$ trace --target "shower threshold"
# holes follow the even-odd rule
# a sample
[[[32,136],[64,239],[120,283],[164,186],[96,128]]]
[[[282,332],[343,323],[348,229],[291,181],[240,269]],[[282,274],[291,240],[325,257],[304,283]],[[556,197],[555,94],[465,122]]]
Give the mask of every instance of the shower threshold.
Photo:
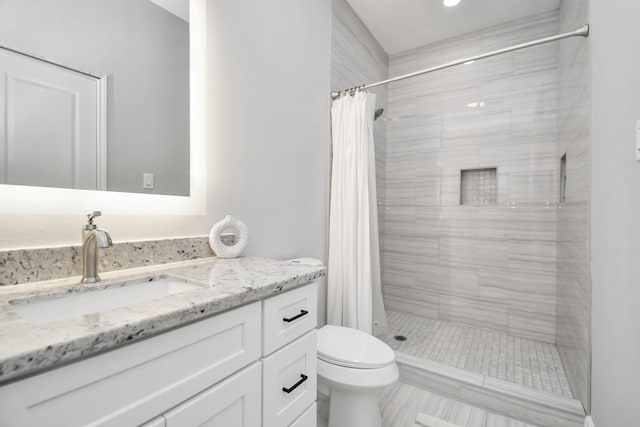
[[[584,410],[581,403],[573,398],[556,346],[550,343],[511,336],[503,332],[478,328],[464,324],[426,318],[411,314],[387,311],[388,327],[386,332],[377,336],[394,349],[401,374],[401,381],[421,388],[540,426],[578,426],[584,422]],[[396,337],[407,338],[400,341]]]

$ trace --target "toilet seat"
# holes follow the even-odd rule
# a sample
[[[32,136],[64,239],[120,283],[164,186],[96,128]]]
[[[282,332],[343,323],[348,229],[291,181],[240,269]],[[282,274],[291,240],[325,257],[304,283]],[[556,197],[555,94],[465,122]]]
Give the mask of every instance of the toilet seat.
[[[395,362],[395,354],[391,348],[380,340],[364,332],[355,329],[331,325],[327,325],[320,329],[317,336],[318,349],[318,359],[334,365],[351,368],[366,369],[376,369],[383,368]]]

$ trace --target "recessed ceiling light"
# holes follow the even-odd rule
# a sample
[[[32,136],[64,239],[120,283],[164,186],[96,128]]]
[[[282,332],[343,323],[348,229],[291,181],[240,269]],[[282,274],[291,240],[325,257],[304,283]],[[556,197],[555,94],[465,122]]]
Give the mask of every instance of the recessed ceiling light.
[[[443,2],[444,6],[449,7],[453,7],[459,4],[461,0],[443,0]]]

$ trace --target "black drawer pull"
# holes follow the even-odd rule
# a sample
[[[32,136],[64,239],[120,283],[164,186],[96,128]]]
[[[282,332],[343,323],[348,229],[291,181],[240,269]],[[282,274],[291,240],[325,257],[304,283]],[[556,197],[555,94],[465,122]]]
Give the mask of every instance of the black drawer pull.
[[[289,318],[283,318],[282,320],[285,322],[291,322],[295,320],[308,314],[309,312],[305,310],[301,310],[299,314],[293,317]]]
[[[293,391],[302,384],[308,379],[308,376],[305,375],[300,373],[301,379],[291,387],[287,389],[288,388],[283,387],[282,390],[282,391],[286,393],[290,393]]]

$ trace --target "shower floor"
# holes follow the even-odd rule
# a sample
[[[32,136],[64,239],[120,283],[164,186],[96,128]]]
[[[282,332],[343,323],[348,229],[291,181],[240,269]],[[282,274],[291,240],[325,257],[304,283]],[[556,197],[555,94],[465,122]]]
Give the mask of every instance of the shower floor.
[[[388,332],[378,336],[396,351],[521,385],[530,388],[569,398],[573,398],[556,346],[549,343],[512,336],[505,333],[486,329],[482,329],[459,323],[436,320],[399,312],[387,311],[389,328]],[[399,341],[393,338],[398,335],[406,337],[406,341]]]

